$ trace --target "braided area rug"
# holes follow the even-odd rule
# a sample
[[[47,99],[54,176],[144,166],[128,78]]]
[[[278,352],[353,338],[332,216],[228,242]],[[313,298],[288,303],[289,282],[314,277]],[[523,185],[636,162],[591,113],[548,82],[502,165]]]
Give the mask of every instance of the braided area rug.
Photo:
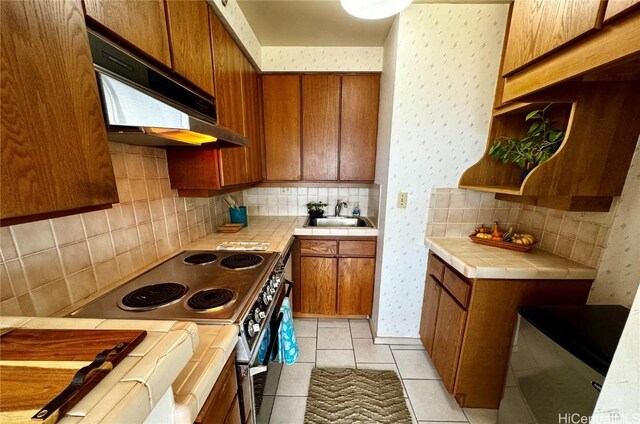
[[[329,424],[384,423],[411,423],[411,417],[404,398],[401,383],[395,371],[368,370],[362,369],[326,369],[314,368],[312,371],[305,413],[305,424]]]

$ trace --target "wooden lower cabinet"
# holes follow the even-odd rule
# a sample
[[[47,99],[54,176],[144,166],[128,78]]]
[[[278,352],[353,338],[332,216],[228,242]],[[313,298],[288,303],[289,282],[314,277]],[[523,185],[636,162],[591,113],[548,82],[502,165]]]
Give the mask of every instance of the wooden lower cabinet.
[[[466,321],[467,313],[465,309],[460,305],[456,301],[448,292],[443,291],[439,297],[437,316],[437,320],[435,326],[433,344],[436,348],[432,350],[431,357],[436,368],[439,372],[444,385],[449,391],[453,390]]]
[[[585,304],[592,284],[592,280],[478,279],[469,279],[461,275],[433,253],[429,258],[420,328],[420,337],[448,391],[454,395],[460,406],[475,408],[498,408],[505,381],[513,334],[517,319],[517,307],[522,306],[549,304]]]
[[[240,424],[241,420],[238,393],[238,385],[236,373],[235,359],[235,355],[231,355],[224,367],[212,390],[195,420],[195,424]]]
[[[420,338],[425,348],[429,355],[432,355],[436,325],[436,320],[440,298],[442,291],[441,287],[439,286],[433,276],[428,274],[425,283],[425,291],[423,301],[423,310],[421,318],[420,331]]]
[[[375,258],[375,237],[344,238],[318,237],[313,238],[297,237],[294,243],[293,254],[293,277],[294,281],[293,298],[293,311],[298,316],[322,316],[327,317],[342,316],[347,317],[366,316],[372,314],[372,308],[376,259]]]
[[[372,290],[375,272],[375,258],[338,258],[337,311],[338,315],[369,315],[372,313],[373,291]]]
[[[333,258],[315,257],[302,257],[300,260],[300,272],[301,278],[299,284],[301,292],[300,312],[307,313],[329,315],[335,314],[336,310],[336,297],[337,289],[336,285],[337,265],[337,259]]]

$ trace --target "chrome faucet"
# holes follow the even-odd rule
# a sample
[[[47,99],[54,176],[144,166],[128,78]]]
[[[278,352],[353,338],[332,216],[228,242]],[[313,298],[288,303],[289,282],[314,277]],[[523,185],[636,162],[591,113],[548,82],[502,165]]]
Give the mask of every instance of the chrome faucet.
[[[338,200],[336,205],[335,208],[335,216],[338,217],[340,216],[340,213],[343,207],[347,208],[347,203],[340,200]]]

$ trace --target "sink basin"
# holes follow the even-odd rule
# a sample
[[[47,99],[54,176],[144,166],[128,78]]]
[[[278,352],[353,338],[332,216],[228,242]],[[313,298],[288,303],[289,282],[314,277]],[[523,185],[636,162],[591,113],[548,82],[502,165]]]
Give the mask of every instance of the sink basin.
[[[329,216],[331,217],[317,218],[308,218],[304,226],[307,227],[360,227],[373,228],[369,221],[365,218],[359,218],[341,217]]]

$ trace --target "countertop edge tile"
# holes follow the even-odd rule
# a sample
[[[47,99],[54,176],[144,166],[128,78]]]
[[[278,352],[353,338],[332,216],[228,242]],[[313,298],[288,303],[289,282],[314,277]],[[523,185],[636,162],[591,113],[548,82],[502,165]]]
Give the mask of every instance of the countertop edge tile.
[[[432,237],[426,236],[424,241],[429,250],[438,256],[452,267],[468,278],[507,279],[556,279],[579,280],[592,280],[596,278],[597,270],[592,268],[535,247],[528,252],[521,252],[476,244],[467,238],[454,238]]]

